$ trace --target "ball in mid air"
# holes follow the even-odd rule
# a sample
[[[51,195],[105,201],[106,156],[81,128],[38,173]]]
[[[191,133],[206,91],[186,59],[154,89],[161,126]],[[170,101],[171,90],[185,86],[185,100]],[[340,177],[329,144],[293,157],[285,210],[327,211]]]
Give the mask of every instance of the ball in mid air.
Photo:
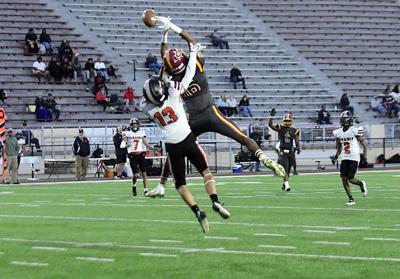
[[[143,12],[143,15],[142,19],[145,25],[149,27],[153,27],[156,26],[157,21],[156,18],[156,12],[152,9],[148,9]]]

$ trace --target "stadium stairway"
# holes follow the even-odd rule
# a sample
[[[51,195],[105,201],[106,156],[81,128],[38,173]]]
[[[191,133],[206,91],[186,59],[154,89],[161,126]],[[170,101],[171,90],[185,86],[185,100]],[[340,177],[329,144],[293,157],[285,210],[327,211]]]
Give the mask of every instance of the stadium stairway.
[[[114,124],[119,123],[121,118],[127,120],[132,117],[131,113],[116,114],[109,111],[103,112],[101,106],[97,104],[92,93],[85,90],[92,85],[85,85],[82,81],[76,82],[65,82],[61,84],[38,84],[37,80],[32,74],[32,65],[38,55],[24,55],[24,37],[30,27],[34,28],[38,38],[42,28],[46,28],[57,48],[63,38],[70,41],[71,45],[79,54],[78,58],[83,66],[89,56],[95,59],[99,56],[103,57],[103,61],[114,64],[113,60],[106,56],[97,48],[95,43],[87,39],[85,35],[76,31],[63,16],[47,5],[45,1],[37,0],[33,1],[11,0],[0,0],[0,21],[1,27],[0,32],[2,39],[0,43],[0,87],[8,91],[8,98],[5,105],[6,112],[9,120],[7,126],[15,128],[19,128],[24,120],[29,121],[29,126],[34,128],[35,126],[42,127],[47,125],[43,122],[36,122],[35,114],[27,111],[28,105],[33,105],[36,95],[40,92],[45,98],[50,91],[59,103],[61,125],[70,124],[85,125]],[[118,94],[121,98],[126,84],[118,76],[117,79],[112,78],[108,84],[109,94]],[[42,55],[44,63],[48,64],[50,56]],[[48,124],[54,126],[59,123],[52,122]],[[145,114],[135,113],[143,118]]]
[[[305,66],[305,62],[277,40],[275,32],[266,29],[252,20],[253,15],[240,7],[233,1],[177,1],[171,0],[165,1],[157,0],[144,2],[139,0],[48,0],[50,6],[69,19],[71,25],[81,32],[87,34],[99,49],[107,53],[118,66],[123,80],[133,85],[139,95],[145,79],[152,73],[143,66],[147,51],[153,52],[161,63],[159,48],[161,33],[158,28],[148,28],[142,22],[142,12],[148,8],[154,8],[160,16],[171,16],[176,24],[189,31],[197,41],[207,44],[208,48],[204,51],[206,59],[206,69],[209,80],[211,91],[214,96],[234,96],[238,101],[245,94],[249,95],[254,118],[234,118],[238,123],[245,125],[254,120],[261,120],[264,124],[271,108],[276,107],[280,117],[289,112],[293,113],[298,123],[314,123],[321,104],[327,104],[327,109],[331,112],[333,120],[336,121],[340,112],[337,108],[339,89],[335,84],[330,84],[328,79],[323,79],[321,74],[310,62]],[[246,78],[247,91],[239,87],[235,91],[229,80],[229,73],[232,63],[236,63]],[[226,37],[230,45],[229,50],[212,47],[206,38],[215,28]],[[187,48],[187,44],[176,35],[170,34],[169,39],[170,46]],[[136,80],[132,82],[133,76],[133,60],[136,67]]]
[[[400,46],[399,34],[400,24],[397,18],[400,8],[398,1],[391,0],[272,0],[240,0],[244,7],[252,13],[269,28],[275,32],[315,66],[328,78],[344,92],[351,96],[353,104],[357,104],[361,110],[355,110],[368,122],[385,122],[398,121],[395,119],[379,118],[377,112],[366,112],[372,97],[382,93],[388,84],[394,85],[400,83],[400,73],[398,69]]]

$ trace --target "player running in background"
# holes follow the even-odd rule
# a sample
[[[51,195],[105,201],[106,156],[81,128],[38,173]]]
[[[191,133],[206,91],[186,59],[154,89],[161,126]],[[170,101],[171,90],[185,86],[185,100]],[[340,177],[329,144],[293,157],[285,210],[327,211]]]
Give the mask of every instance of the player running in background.
[[[275,107],[271,111],[269,119],[269,127],[274,131],[278,132],[279,145],[278,156],[279,156],[278,163],[282,165],[285,169],[285,175],[283,178],[284,184],[283,182],[282,190],[289,192],[291,189],[289,183],[289,179],[290,171],[293,165],[293,161],[295,161],[295,152],[300,153],[299,136],[299,130],[295,128],[291,127],[293,123],[293,118],[291,114],[286,114],[283,119],[283,124],[273,124],[273,119],[276,113]]]
[[[160,149],[151,146],[148,142],[146,138],[146,134],[144,130],[140,130],[140,124],[137,118],[132,118],[129,122],[130,131],[123,132],[123,139],[120,146],[121,149],[127,148],[127,151],[129,160],[133,175],[132,176],[132,192],[133,196],[137,196],[137,191],[136,187],[137,179],[139,176],[139,171],[142,176],[144,189],[144,194],[146,195],[148,191],[147,167],[146,158],[145,159],[147,149],[152,150],[158,150]]]
[[[197,51],[199,45],[190,45],[190,54],[185,75],[181,81],[170,81],[170,83],[166,83],[160,78],[152,78],[147,80],[144,85],[143,94],[147,102],[144,110],[159,126],[164,132],[164,139],[170,165],[171,171],[175,181],[175,186],[184,201],[191,209],[200,223],[203,232],[207,232],[209,229],[205,211],[201,211],[194,198],[186,185],[185,168],[185,156],[192,163],[203,177],[205,188],[211,200],[213,210],[219,213],[221,217],[225,219],[230,217],[230,214],[219,201],[216,189],[216,184],[213,176],[209,169],[205,154],[196,140],[196,136],[192,132],[189,125],[183,105],[182,97],[192,80],[195,73]]]
[[[239,129],[235,124],[225,117],[214,104],[213,98],[210,93],[208,80],[204,70],[204,57],[196,57],[196,64],[195,75],[182,96],[186,106],[189,117],[189,124],[193,133],[196,137],[206,132],[215,132],[228,137],[247,147],[259,160],[262,163],[276,174],[283,177],[285,174],[284,168],[267,157],[254,140],[250,138]],[[189,33],[183,30],[171,22],[169,18],[161,17],[157,18],[163,25],[164,32],[162,37],[161,48],[161,54],[164,64],[162,75],[164,80],[172,79],[174,81],[181,81],[185,73],[189,59],[182,49],[178,48],[169,48],[167,41],[168,31],[172,30],[178,34],[189,44],[194,44],[194,40]],[[168,164],[165,164],[159,185],[147,194],[151,197],[163,196],[165,192],[165,184],[169,175]]]
[[[332,163],[335,164],[339,158],[341,160],[340,169],[340,173],[342,180],[343,186],[350,200],[345,204],[350,206],[355,205],[355,201],[353,197],[349,183],[360,186],[359,187],[365,198],[368,193],[366,182],[355,178],[357,172],[360,159],[360,151],[359,142],[363,148],[363,155],[367,157],[367,142],[363,135],[361,130],[353,126],[353,117],[349,111],[343,111],[340,116],[340,122],[341,128],[334,130],[333,134],[336,139],[337,149],[337,153],[332,157]]]

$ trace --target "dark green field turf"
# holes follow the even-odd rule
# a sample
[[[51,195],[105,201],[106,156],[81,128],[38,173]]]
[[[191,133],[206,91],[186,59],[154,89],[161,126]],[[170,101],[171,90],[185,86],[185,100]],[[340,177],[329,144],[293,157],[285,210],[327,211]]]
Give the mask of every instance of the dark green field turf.
[[[193,214],[183,203],[170,183],[165,199],[151,199],[140,196],[136,198],[130,197],[130,182],[57,184],[10,187],[0,187],[0,278],[249,278],[400,278],[400,172],[362,173],[358,176],[368,182],[369,196],[363,199],[358,188],[353,187],[357,205],[351,208],[344,205],[347,200],[341,185],[338,175],[303,175],[291,178],[292,192],[287,194],[280,190],[281,180],[275,177],[260,177],[252,176],[229,178],[216,178],[220,197],[232,214],[231,219],[223,220],[213,212],[200,180],[190,180],[190,187],[202,209],[206,210],[211,227],[210,232],[204,236]],[[153,188],[157,182],[150,182]]]

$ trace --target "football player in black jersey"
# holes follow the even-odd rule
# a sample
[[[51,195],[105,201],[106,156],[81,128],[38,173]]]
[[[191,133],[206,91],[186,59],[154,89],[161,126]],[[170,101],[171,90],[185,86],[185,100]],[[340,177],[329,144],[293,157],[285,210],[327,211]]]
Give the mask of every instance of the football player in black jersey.
[[[273,119],[277,111],[273,108],[271,111],[269,119],[269,127],[274,131],[278,132],[279,146],[279,150],[278,152],[279,156],[278,163],[282,165],[285,169],[285,175],[283,178],[284,184],[283,182],[282,190],[289,192],[290,191],[289,178],[291,168],[295,159],[295,152],[300,153],[299,136],[299,130],[295,128],[291,127],[293,123],[293,118],[291,114],[286,114],[283,119],[283,123],[275,125],[273,123]]]
[[[285,174],[284,168],[279,164],[273,161],[267,157],[254,140],[250,138],[245,134],[232,122],[224,116],[214,104],[213,98],[210,93],[208,81],[204,69],[204,57],[198,57],[196,64],[196,72],[194,77],[183,97],[189,117],[189,124],[194,135],[197,136],[206,132],[215,132],[233,139],[239,143],[247,147],[265,166],[269,168],[276,174],[283,177]],[[169,48],[167,41],[169,29],[180,35],[188,44],[196,42],[189,33],[183,30],[171,22],[169,18],[158,17],[157,20],[163,24],[162,28],[164,29],[161,45],[161,54],[164,64],[161,74],[164,81],[172,80],[179,81],[183,78],[188,60],[188,57],[181,48]],[[149,192],[147,196],[152,197],[159,196],[163,196],[165,192],[165,184],[169,175],[168,167],[165,163],[160,183],[157,187]]]

